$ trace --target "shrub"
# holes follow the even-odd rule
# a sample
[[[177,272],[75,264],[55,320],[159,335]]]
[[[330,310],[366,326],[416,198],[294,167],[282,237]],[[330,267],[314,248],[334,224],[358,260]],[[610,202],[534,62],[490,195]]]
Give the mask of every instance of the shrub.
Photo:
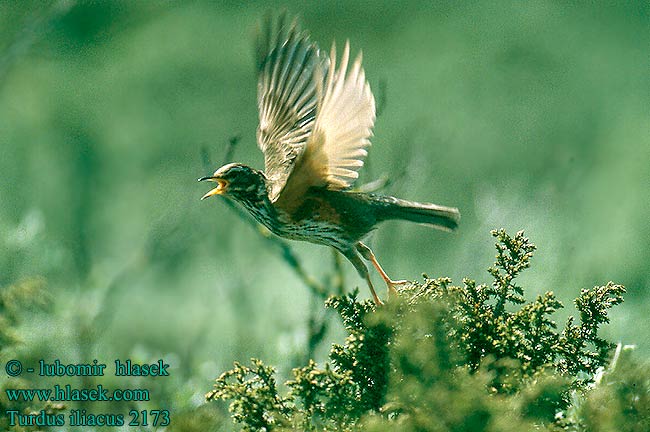
[[[560,331],[551,317],[562,305],[550,291],[526,303],[523,288],[515,283],[517,276],[529,266],[535,247],[520,231],[513,238],[503,230],[491,232],[496,239],[497,256],[494,266],[488,270],[493,279],[491,284],[477,284],[474,280],[464,279],[461,286],[454,286],[449,278],[428,279],[405,287],[383,307],[376,308],[371,301],[358,301],[356,293],[328,298],[326,305],[338,313],[348,334],[343,344],[333,344],[329,356],[330,361],[321,367],[311,359],[305,366],[294,369],[283,395],[275,381],[275,370],[254,358],[249,366],[237,363],[217,379],[213,390],[206,395],[208,400],[229,400],[232,417],[246,431],[295,430],[433,431],[612,430],[650,430],[637,425],[648,423],[650,375],[618,347],[616,361],[608,362],[615,345],[599,337],[598,328],[608,321],[608,309],[622,302],[624,287],[611,283],[582,291],[574,303],[580,318],[570,317]],[[603,400],[608,401],[606,410],[600,405]]]

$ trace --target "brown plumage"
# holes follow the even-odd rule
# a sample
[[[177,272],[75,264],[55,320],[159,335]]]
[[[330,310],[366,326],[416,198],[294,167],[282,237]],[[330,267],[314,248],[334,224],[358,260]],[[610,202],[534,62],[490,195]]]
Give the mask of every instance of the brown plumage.
[[[213,175],[199,179],[218,183],[217,187],[205,194],[202,199],[215,195],[222,195],[240,204],[257,220],[278,236],[332,246],[348,258],[368,284],[375,303],[382,304],[372,284],[363,258],[371,261],[385,281],[390,293],[395,291],[394,285],[402,281],[392,281],[382,269],[372,251],[360,241],[383,220],[400,219],[426,224],[442,230],[451,230],[457,227],[460,217],[458,209],[430,204],[411,202],[391,197],[350,191],[366,156],[375,119],[375,101],[361,65],[360,53],[348,71],[349,43],[345,45],[340,65],[336,65],[336,50],[333,45],[329,56],[323,55],[305,33],[298,31],[295,23],[288,24],[282,16],[276,26],[268,19],[258,39],[257,48],[259,125],[257,134],[258,144],[265,157],[265,173],[241,164],[228,164],[218,169]]]

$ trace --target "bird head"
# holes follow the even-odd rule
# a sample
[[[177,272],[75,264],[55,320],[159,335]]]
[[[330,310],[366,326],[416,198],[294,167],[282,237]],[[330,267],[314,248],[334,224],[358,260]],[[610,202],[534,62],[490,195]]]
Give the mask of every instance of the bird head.
[[[217,187],[212,189],[200,198],[203,200],[211,196],[220,195],[240,201],[255,201],[267,196],[266,183],[264,176],[261,172],[253,169],[245,165],[235,163],[231,163],[223,166],[215,171],[213,175],[200,178],[199,181],[208,181],[217,183]]]

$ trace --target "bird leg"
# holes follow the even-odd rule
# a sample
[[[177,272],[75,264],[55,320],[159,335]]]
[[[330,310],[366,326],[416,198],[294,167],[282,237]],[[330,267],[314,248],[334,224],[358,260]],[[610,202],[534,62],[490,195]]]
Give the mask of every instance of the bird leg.
[[[377,306],[381,306],[384,304],[383,303],[377,295],[370,278],[369,274],[366,274],[365,280],[366,278],[366,280],[372,295],[374,301]]]
[[[371,249],[363,243],[359,242],[355,245],[357,249],[364,258],[370,261],[377,270],[382,278],[385,282],[387,286],[389,298],[392,295],[398,295],[398,292],[394,286],[399,285],[407,284],[409,282],[405,280],[394,281],[388,276],[379,263]]]
[[[377,295],[373,285],[371,281],[367,266],[365,264],[355,249],[350,249],[346,251],[341,251],[344,255],[354,266],[357,270],[361,277],[365,279],[371,292],[371,294],[376,305],[379,306],[383,305],[383,303]]]

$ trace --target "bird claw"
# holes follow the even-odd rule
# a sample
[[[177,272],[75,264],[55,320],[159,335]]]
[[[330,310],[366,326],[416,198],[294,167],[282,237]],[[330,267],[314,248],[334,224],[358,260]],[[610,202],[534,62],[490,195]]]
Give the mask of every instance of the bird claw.
[[[411,283],[407,280],[401,280],[395,281],[391,280],[387,280],[386,283],[388,290],[388,297],[395,296],[399,296],[399,292],[395,287],[395,286],[400,285],[406,285]]]

